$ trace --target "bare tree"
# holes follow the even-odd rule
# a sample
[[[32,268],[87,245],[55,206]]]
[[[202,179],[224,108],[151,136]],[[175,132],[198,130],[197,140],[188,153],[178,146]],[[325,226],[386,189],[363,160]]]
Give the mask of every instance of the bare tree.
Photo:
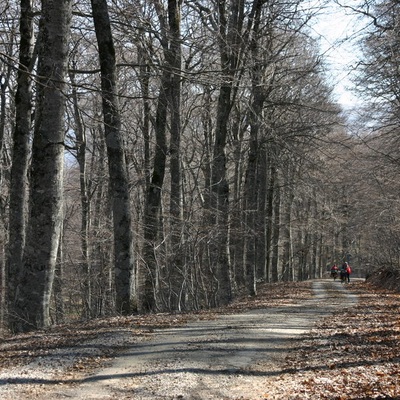
[[[103,102],[103,113],[107,150],[112,202],[114,242],[116,301],[117,312],[124,314],[130,314],[134,306],[134,279],[132,233],[129,188],[120,123],[120,117],[118,106],[115,52],[108,9],[107,0],[91,0],[95,28],[99,51],[99,56],[101,75],[101,83]]]
[[[182,68],[181,41],[181,29],[180,25],[181,17],[181,0],[168,1],[168,14],[169,28],[171,39],[169,55],[170,59],[169,63],[171,67],[171,87],[169,104],[171,117],[170,165],[171,185],[170,212],[171,232],[171,256],[169,264],[170,266],[168,273],[169,288],[170,292],[169,297],[169,308],[181,310],[184,305],[183,284],[184,280],[183,263],[183,255],[181,251],[182,218],[181,199],[181,157],[180,153],[181,147],[181,72]]]
[[[65,98],[64,94],[68,47],[69,27],[71,15],[71,0],[61,0],[57,2],[43,0],[40,27],[40,35],[36,113],[31,170],[29,214],[26,243],[23,260],[23,270],[19,280],[16,296],[16,330],[23,331],[50,326],[51,321],[50,316],[50,301],[62,221],[64,148],[64,116]]]
[[[181,48],[180,27],[181,1],[170,1],[166,10],[158,0],[153,2],[157,16],[160,29],[160,41],[163,55],[159,94],[158,93],[156,114],[154,125],[156,144],[153,166],[150,183],[147,190],[144,220],[144,245],[143,249],[144,261],[141,267],[140,290],[140,309],[150,311],[161,307],[160,300],[166,294],[165,307],[169,309],[179,309],[182,305],[182,298],[181,294],[183,278],[182,271],[182,258],[179,254],[181,225],[181,183],[180,160],[181,122]],[[167,154],[170,154],[170,221],[171,239],[169,240],[170,254],[167,262],[168,266],[162,275],[159,271],[156,254],[156,248],[162,240],[163,232],[161,224],[164,219],[161,215],[162,193],[166,171]],[[168,153],[167,134],[167,121],[170,122],[170,142]],[[161,293],[166,280],[167,293]]]
[[[9,321],[12,331],[14,322],[14,305],[17,285],[19,277],[23,270],[23,253],[25,245],[25,238],[27,198],[27,173],[29,164],[31,132],[31,120],[33,95],[32,90],[31,74],[33,66],[33,17],[32,0],[21,0],[20,27],[20,47],[16,99],[16,121],[13,136],[13,149],[10,190],[9,223],[10,227],[9,232],[8,261],[8,287]]]

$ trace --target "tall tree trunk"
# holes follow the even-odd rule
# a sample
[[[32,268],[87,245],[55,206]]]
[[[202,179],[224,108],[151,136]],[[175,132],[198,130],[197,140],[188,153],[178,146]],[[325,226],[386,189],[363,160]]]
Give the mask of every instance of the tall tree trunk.
[[[271,173],[275,174],[274,185],[273,217],[273,224],[271,246],[272,255],[271,256],[271,276],[272,282],[278,282],[279,278],[279,255],[280,245],[279,247],[280,239],[280,216],[281,195],[280,182],[277,169],[278,168],[274,167],[274,171]]]
[[[64,230],[62,226],[60,237],[60,242],[58,248],[57,260],[56,265],[55,271],[54,288],[55,312],[55,320],[57,324],[65,323],[65,318],[64,295],[65,291],[64,280]]]
[[[284,192],[282,198],[282,270],[282,277],[284,281],[293,281],[294,277],[293,275],[292,254],[292,232],[291,234],[292,226],[292,209],[294,197],[294,189],[290,182],[291,179],[290,176],[292,168],[289,167],[286,173],[285,181],[285,185]]]
[[[228,130],[228,124],[232,109],[234,93],[233,88],[235,77],[239,63],[239,55],[243,18],[243,10],[244,2],[233,0],[229,3],[229,14],[227,10],[226,0],[218,2],[220,56],[224,83],[220,86],[218,99],[213,158],[211,182],[212,192],[212,201],[211,205],[212,219],[216,234],[212,251],[213,257],[215,257],[215,274],[218,286],[216,300],[217,304],[227,304],[232,298],[231,275],[228,253],[229,221],[229,186],[226,174],[226,149]]]
[[[240,288],[245,287],[245,276],[244,261],[245,241],[243,233],[245,229],[243,216],[245,212],[242,202],[243,184],[242,180],[245,173],[245,165],[243,151],[246,145],[244,139],[246,131],[241,124],[241,116],[239,110],[232,119],[233,121],[231,133],[232,138],[234,171],[233,174],[233,183],[231,193],[230,214],[231,214],[230,225],[230,233],[229,242],[230,260],[232,280],[232,293],[233,297],[239,292]]]
[[[65,97],[64,93],[68,48],[69,27],[71,15],[71,0],[52,1],[43,0],[40,27],[40,39],[37,96],[37,104],[31,169],[30,208],[26,244],[23,261],[23,275],[19,283],[20,287],[17,294],[16,307],[19,320],[17,330],[23,331],[50,326],[50,300],[53,284],[55,267],[62,223],[64,147],[65,134],[64,121]]]
[[[91,304],[90,306],[92,315],[99,316],[109,315],[115,312],[115,300],[112,289],[114,280],[112,275],[113,255],[113,245],[107,240],[105,244],[105,237],[112,228],[108,228],[112,223],[112,210],[107,178],[107,154],[103,126],[98,126],[97,129],[93,129],[91,135],[93,142],[93,152],[91,156],[90,169],[89,173],[90,177],[101,177],[96,184],[94,189],[90,183],[94,181],[89,179],[89,192],[93,194],[91,217],[92,221],[91,228],[90,252],[91,256]]]
[[[164,62],[156,113],[155,126],[156,144],[153,171],[146,199],[144,222],[144,237],[143,262],[140,268],[139,286],[140,292],[139,307],[142,312],[154,311],[159,308],[157,288],[160,288],[159,275],[156,254],[157,240],[162,231],[161,226],[163,221],[160,215],[161,205],[161,195],[164,182],[166,164],[167,148],[166,127],[169,107],[171,114],[171,142],[170,146],[171,156],[171,199],[170,209],[172,218],[180,219],[180,157],[179,153],[180,143],[180,66],[181,62],[180,37],[180,0],[172,0],[168,2],[168,11],[169,25],[162,4],[159,0],[154,0],[153,4],[157,12],[161,32],[160,37],[164,55]],[[178,307],[179,290],[181,278],[176,269],[169,278],[169,289],[173,292],[171,296],[171,306]],[[174,230],[178,229],[174,220],[171,226]],[[176,243],[176,237],[173,237],[171,243]],[[178,260],[169,258],[173,264]],[[171,273],[171,269],[167,269],[167,274]],[[176,278],[173,284],[170,280]],[[176,264],[173,268],[180,268]]]
[[[29,164],[31,124],[32,101],[31,80],[33,41],[33,16],[31,0],[21,0],[20,31],[20,45],[19,66],[17,80],[15,128],[13,134],[13,145],[11,175],[9,215],[9,236],[7,257],[8,289],[7,297],[8,303],[9,322],[11,330],[16,330],[15,324],[18,320],[14,306],[17,285],[19,277],[22,272],[22,264],[25,241],[27,195],[27,173]]]
[[[86,166],[86,137],[79,108],[78,100],[78,96],[76,88],[74,75],[71,71],[70,75],[70,79],[72,86],[72,97],[75,125],[76,147],[76,157],[79,168],[80,194],[81,210],[81,227],[80,231],[82,260],[80,262],[84,277],[83,287],[84,291],[83,296],[85,317],[89,318],[93,316],[92,311],[92,296],[91,267],[89,253],[89,233],[90,207]]]
[[[162,79],[157,108],[155,125],[156,141],[156,145],[153,171],[146,198],[144,221],[144,235],[143,262],[140,267],[139,274],[139,310],[143,312],[155,311],[157,307],[156,300],[156,289],[157,261],[155,252],[160,223],[159,218],[161,203],[161,192],[164,181],[167,149],[165,128],[167,116],[167,102],[169,86],[169,76],[168,72],[164,71]]]
[[[256,275],[257,279],[262,279],[263,281],[267,281],[267,261],[268,257],[267,226],[267,212],[268,184],[269,180],[267,164],[267,150],[263,144],[260,150],[258,166],[258,182],[259,186],[258,193],[258,208],[259,212],[256,224],[256,230],[257,234],[256,241],[257,245],[256,258]]]
[[[5,142],[6,122],[6,118],[7,114],[6,110],[7,106],[7,91],[10,81],[10,77],[12,69],[11,64],[10,64],[5,72],[0,71],[0,160],[3,160],[3,153],[5,146],[4,147]],[[3,172],[4,171],[0,170],[0,186],[3,182]],[[2,166],[3,168],[7,166]]]
[[[271,270],[272,248],[273,227],[274,193],[275,184],[276,178],[276,170],[273,164],[274,162],[274,154],[271,148],[268,152],[268,157],[266,157],[266,161],[268,165],[268,177],[266,197],[265,229],[266,263],[265,267],[266,271],[266,280],[271,283]]]
[[[1,160],[0,169],[0,188],[3,192],[4,181],[3,176],[4,176],[3,171],[7,169],[8,163],[4,162],[7,158],[5,152],[6,114],[7,116],[6,107],[8,102],[7,97],[7,91],[9,87],[11,74],[13,69],[10,63],[4,71],[0,71],[0,162]],[[7,241],[5,237],[6,235],[6,214],[4,201],[0,199],[0,216],[1,226],[0,230],[4,235],[0,245],[0,331],[6,327],[7,303],[6,299],[7,297],[6,288],[7,274],[5,245]],[[13,48],[13,38],[8,46],[11,51]]]
[[[7,318],[6,317],[6,298],[7,294],[6,289],[6,265],[3,261],[0,265],[0,333],[5,329],[7,328],[8,322]]]
[[[169,104],[171,119],[170,163],[171,187],[170,203],[171,255],[169,265],[169,273],[168,277],[170,290],[169,299],[170,297],[169,306],[171,310],[180,310],[184,304],[183,286],[184,278],[183,270],[184,266],[182,261],[183,257],[180,247],[182,225],[181,194],[180,148],[181,134],[181,49],[180,43],[181,39],[180,27],[181,0],[169,0],[168,5],[169,27],[171,37],[169,55],[170,58],[169,63],[171,67],[171,87]]]
[[[103,113],[107,151],[113,216],[115,285],[116,291],[116,311],[126,315],[133,311],[134,297],[134,266],[129,188],[120,124],[120,118],[118,106],[115,52],[107,4],[107,0],[91,0],[96,36],[98,44],[101,75],[101,83],[103,102]]]
[[[214,228],[211,217],[213,212],[211,208],[212,204],[212,154],[213,144],[212,101],[212,92],[210,86],[204,86],[203,101],[204,106],[201,113],[201,123],[203,130],[204,150],[202,166],[202,172],[204,176],[204,183],[205,191],[203,205],[203,215],[201,216],[204,221],[210,222],[210,225],[204,223],[200,229],[200,235],[204,235],[209,240],[200,242],[198,269],[197,279],[200,287],[199,292],[203,291],[204,301],[207,306],[212,306],[215,292],[215,279],[213,267],[214,265],[214,256],[210,250],[209,242],[213,243],[214,237]]]
[[[151,110],[150,103],[150,72],[149,63],[146,57],[146,50],[141,44],[138,49],[138,57],[140,61],[139,74],[139,80],[141,87],[142,98],[143,104],[143,111],[142,132],[144,140],[144,144],[143,165],[145,177],[145,193],[149,189],[150,183],[151,172],[150,159],[150,114]]]
[[[248,294],[252,296],[256,295],[256,221],[258,217],[257,207],[258,205],[258,192],[256,182],[256,175],[258,160],[258,140],[259,126],[257,123],[258,115],[253,116],[250,131],[250,144],[246,177],[244,194],[245,192],[245,211],[244,215],[246,232],[245,233],[245,255],[246,285]],[[257,111],[253,108],[261,106],[260,105],[259,101],[254,100],[252,110]]]
[[[0,71],[0,160],[3,160],[4,138],[5,131],[6,125],[6,102],[7,104],[6,94],[9,78],[9,74],[4,74]],[[3,246],[1,246],[0,257],[0,333],[6,326],[6,320],[5,322],[7,311],[7,304],[6,300],[7,296],[6,289],[7,285],[6,284],[7,277],[6,270],[6,264],[3,251]],[[2,187],[3,179],[3,172],[0,168],[0,188]],[[0,218],[3,224],[5,215],[1,211]],[[1,231],[6,232],[4,226],[1,226]],[[2,242],[4,243],[7,241],[3,240]]]
[[[228,304],[231,298],[230,267],[228,261],[228,255],[227,251],[228,241],[228,225],[229,221],[228,217],[229,209],[229,187],[226,175],[226,157],[225,150],[227,134],[227,126],[230,113],[231,103],[230,104],[231,86],[221,86],[218,103],[217,120],[214,148],[214,154],[212,174],[212,181],[213,197],[212,210],[217,236],[214,240],[215,245],[214,254],[216,265],[216,276],[218,285],[217,298],[217,305],[222,304]]]
[[[256,265],[257,259],[256,255],[257,247],[258,223],[259,211],[258,207],[259,189],[259,180],[257,174],[259,164],[260,146],[259,138],[260,132],[260,125],[262,118],[262,112],[265,99],[265,90],[262,84],[264,71],[256,61],[259,57],[258,38],[261,13],[261,2],[255,1],[256,5],[254,19],[254,27],[252,33],[252,37],[251,46],[254,63],[251,70],[252,77],[252,101],[249,119],[250,121],[250,140],[245,189],[245,224],[247,231],[245,238],[246,241],[245,250],[246,285],[248,294],[252,296],[256,294]]]

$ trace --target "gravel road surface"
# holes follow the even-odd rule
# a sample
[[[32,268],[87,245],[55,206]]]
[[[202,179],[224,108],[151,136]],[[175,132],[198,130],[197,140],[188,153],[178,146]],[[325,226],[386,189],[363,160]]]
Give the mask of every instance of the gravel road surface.
[[[301,334],[312,328],[315,321],[328,315],[342,303],[350,305],[358,300],[347,286],[346,290],[340,283],[329,280],[321,280],[313,282],[313,297],[296,305],[289,305],[277,308],[252,310],[241,314],[224,315],[215,320],[194,322],[184,326],[156,331],[152,339],[136,344],[117,356],[109,366],[69,388],[63,387],[42,398],[51,399],[134,399],[138,400],[181,399],[205,400],[218,399],[262,399],[269,398],[267,380],[282,373],[282,365],[288,350],[301,344]]]

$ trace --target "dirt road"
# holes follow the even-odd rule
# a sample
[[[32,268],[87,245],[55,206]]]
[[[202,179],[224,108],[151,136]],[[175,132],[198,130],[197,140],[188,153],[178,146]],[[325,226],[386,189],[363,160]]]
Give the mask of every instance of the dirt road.
[[[119,356],[110,366],[87,378],[78,387],[53,393],[51,398],[58,399],[68,398],[79,399],[135,399],[139,400],[170,399],[264,399],[266,391],[266,378],[280,374],[280,368],[288,349],[298,344],[299,335],[310,329],[315,321],[331,312],[342,303],[350,304],[356,302],[356,297],[342,287],[338,282],[326,281],[315,281],[313,285],[314,297],[300,304],[271,309],[249,311],[243,314],[227,315],[216,320],[195,322],[183,327],[158,331],[153,340],[136,345]]]
[[[130,399],[141,400],[174,399],[197,399],[202,400],[221,399],[265,399],[268,388],[268,380],[280,374],[285,356],[290,348],[301,345],[301,334],[312,328],[315,321],[329,314],[341,304],[351,305],[358,300],[351,292],[351,285],[345,288],[339,283],[328,280],[313,281],[313,297],[298,304],[290,304],[280,307],[252,310],[244,313],[224,315],[214,320],[193,322],[184,326],[164,329],[153,332],[151,340],[146,340],[133,345],[115,357],[109,365],[82,379],[70,379],[58,380],[50,375],[40,376],[40,363],[29,371],[25,369],[20,378],[16,376],[17,372],[9,372],[9,378],[0,376],[0,398],[5,400],[31,398],[51,400],[72,399]],[[36,392],[34,397],[26,392],[17,390],[25,383],[34,381],[41,383],[45,388]],[[5,385],[2,390],[1,384],[10,382],[15,384]]]

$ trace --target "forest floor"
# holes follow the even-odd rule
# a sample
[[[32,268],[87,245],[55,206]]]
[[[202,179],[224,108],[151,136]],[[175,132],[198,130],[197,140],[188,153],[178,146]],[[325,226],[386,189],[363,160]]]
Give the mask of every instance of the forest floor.
[[[48,400],[75,399],[136,399],[140,400],[161,399],[235,400],[282,399],[400,399],[400,293],[383,289],[360,280],[346,285],[326,279],[311,282],[268,284],[261,285],[257,297],[242,297],[226,308],[205,312],[182,314],[159,314],[105,319],[55,327],[50,330],[15,336],[3,336],[0,345],[0,396],[2,400],[44,399]]]

